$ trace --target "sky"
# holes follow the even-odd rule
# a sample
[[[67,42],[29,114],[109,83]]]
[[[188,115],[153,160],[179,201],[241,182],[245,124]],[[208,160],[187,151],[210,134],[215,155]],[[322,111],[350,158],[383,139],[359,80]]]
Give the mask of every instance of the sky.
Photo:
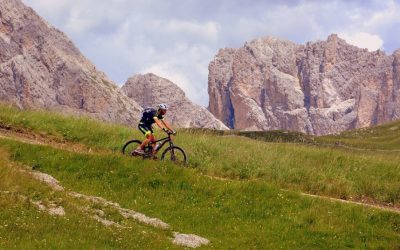
[[[155,73],[172,81],[184,90],[189,99],[203,106],[208,106],[208,65],[220,48],[240,48],[247,41],[262,37],[271,36],[303,44],[309,41],[326,40],[329,34],[336,33],[349,43],[372,51],[380,49],[390,54],[400,46],[400,0],[333,0],[329,1],[313,0],[148,0],[21,0],[27,5],[31,7],[51,24],[65,33],[75,44],[87,58],[119,85],[123,85],[127,79],[135,74]]]

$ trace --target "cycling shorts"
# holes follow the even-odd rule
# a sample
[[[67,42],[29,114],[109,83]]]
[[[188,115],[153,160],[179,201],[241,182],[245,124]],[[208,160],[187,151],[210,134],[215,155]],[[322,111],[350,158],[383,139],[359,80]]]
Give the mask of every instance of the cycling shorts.
[[[152,128],[150,127],[152,126],[147,126],[146,124],[140,123],[139,122],[138,128],[145,136],[150,135],[154,133]]]

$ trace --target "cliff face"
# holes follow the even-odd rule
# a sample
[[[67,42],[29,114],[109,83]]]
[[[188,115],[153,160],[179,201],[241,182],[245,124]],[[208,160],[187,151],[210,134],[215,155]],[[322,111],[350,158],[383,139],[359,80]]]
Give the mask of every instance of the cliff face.
[[[27,7],[19,0],[1,0],[0,9],[0,100],[12,103],[22,108],[42,108],[56,110],[69,113],[89,115],[98,119],[123,123],[131,123],[139,119],[141,108],[136,102],[130,99],[121,92],[112,81],[107,78],[105,74],[97,70],[93,64],[85,58],[67,37],[63,33],[52,27],[31,9]]]
[[[320,41],[303,45],[298,45],[291,42],[270,38],[257,39],[245,44],[241,49],[221,49],[209,66],[209,79],[210,111],[218,118],[231,128],[248,130],[269,130],[278,129],[293,130],[318,135],[334,133],[349,129],[373,125],[400,118],[400,50],[389,56],[380,51],[372,52],[350,45],[335,35],[330,35],[326,41]]]
[[[154,107],[160,103],[165,103],[169,105],[169,109],[167,113],[166,120],[170,121],[174,127],[198,127],[203,128],[228,129],[222,122],[217,119],[205,108],[193,103],[186,97],[184,92],[175,84],[168,80],[157,76],[153,74],[147,74],[145,75],[136,75],[130,78],[121,89],[126,95],[132,98],[140,104],[143,108],[148,107]]]

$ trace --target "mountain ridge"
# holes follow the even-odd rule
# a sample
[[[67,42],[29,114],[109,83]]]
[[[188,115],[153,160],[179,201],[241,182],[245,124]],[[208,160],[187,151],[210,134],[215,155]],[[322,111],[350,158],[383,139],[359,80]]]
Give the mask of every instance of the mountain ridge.
[[[209,65],[209,77],[208,90],[210,97],[209,109],[218,118],[231,128],[246,130],[267,130],[284,129],[319,135],[337,133],[350,129],[375,125],[400,118],[400,50],[396,50],[393,54],[388,56],[382,51],[369,52],[365,49],[361,49],[347,43],[336,35],[332,34],[324,41],[309,42],[305,45],[299,45],[292,42],[269,37],[261,38],[246,42],[244,46],[238,49],[230,48],[221,49]]]

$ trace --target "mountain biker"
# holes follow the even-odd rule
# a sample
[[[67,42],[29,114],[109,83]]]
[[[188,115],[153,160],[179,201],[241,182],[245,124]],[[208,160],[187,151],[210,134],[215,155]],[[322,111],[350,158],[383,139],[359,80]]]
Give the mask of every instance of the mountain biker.
[[[157,105],[157,110],[153,108],[146,108],[143,112],[142,117],[138,125],[139,130],[147,137],[138,148],[134,152],[134,153],[142,155],[144,154],[144,148],[147,144],[152,143],[153,150],[154,149],[156,145],[155,141],[156,141],[152,127],[154,123],[165,132],[174,134],[176,133],[164,119],[164,117],[168,109],[168,105],[164,103]],[[152,151],[154,156],[157,150]]]

